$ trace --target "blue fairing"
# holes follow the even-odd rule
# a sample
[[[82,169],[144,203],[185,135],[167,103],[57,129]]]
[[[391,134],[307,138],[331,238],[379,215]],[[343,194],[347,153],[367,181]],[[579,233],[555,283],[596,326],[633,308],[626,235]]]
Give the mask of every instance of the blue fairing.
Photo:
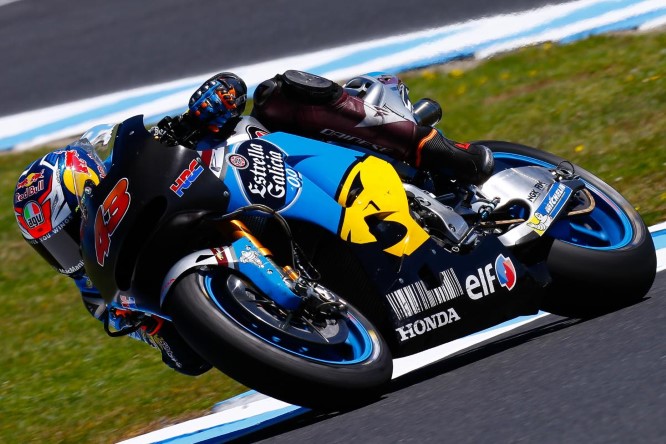
[[[351,166],[365,154],[356,151],[284,133],[273,133],[258,139],[249,140],[236,144],[231,147],[227,156],[230,170],[224,179],[231,196],[229,211],[252,204],[263,204],[277,210],[287,218],[308,221],[323,227],[333,233],[337,232],[342,214],[342,208],[335,200],[341,181]]]

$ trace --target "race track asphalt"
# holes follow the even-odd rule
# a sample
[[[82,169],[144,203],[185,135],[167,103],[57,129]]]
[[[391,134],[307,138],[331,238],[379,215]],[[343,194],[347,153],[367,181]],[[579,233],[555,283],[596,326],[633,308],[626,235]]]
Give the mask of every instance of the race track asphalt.
[[[661,272],[647,298],[630,307],[585,321],[549,316],[457,357],[448,359],[394,381],[393,391],[375,403],[356,410],[326,417],[310,414],[245,438],[241,442],[289,443],[293,442],[362,443],[560,443],[663,443],[666,435],[666,291],[666,272]]]
[[[328,1],[306,0],[247,0],[236,2],[204,0],[163,0],[156,2],[125,0],[16,0],[9,4],[0,5],[0,116],[86,98],[139,86],[147,85],[336,46],[439,26],[494,14],[520,11],[563,0],[468,0],[464,2],[447,0],[422,0],[418,2],[390,2],[378,0],[346,0]]]

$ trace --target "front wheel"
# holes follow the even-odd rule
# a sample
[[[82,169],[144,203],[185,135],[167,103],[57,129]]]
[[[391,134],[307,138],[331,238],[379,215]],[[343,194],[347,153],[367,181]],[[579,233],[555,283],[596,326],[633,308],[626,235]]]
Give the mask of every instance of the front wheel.
[[[177,282],[166,302],[165,310],[170,313],[178,330],[192,348],[217,368],[243,384],[266,394],[290,403],[313,408],[326,409],[350,406],[376,396],[392,376],[392,359],[386,343],[370,322],[350,305],[345,316],[313,320],[302,314],[290,314],[279,308],[244,277],[223,268],[197,270],[186,275]]]
[[[543,308],[551,313],[571,316],[586,317],[631,304],[643,298],[652,286],[656,273],[656,254],[653,242],[648,230],[638,213],[616,190],[586,170],[574,165],[575,173],[584,180],[596,203],[594,210],[589,214],[564,218],[555,224],[545,235],[554,237],[547,259],[547,264],[553,279],[552,284],[546,288],[546,294]],[[507,142],[485,141],[481,143],[492,149],[495,160],[495,172],[509,168],[532,165],[538,165],[548,168],[554,168],[566,160],[552,154],[534,148]]]

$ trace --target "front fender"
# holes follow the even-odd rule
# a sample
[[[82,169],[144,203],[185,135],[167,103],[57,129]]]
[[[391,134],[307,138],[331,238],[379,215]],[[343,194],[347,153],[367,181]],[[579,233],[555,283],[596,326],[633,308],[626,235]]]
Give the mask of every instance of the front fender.
[[[182,258],[170,268],[163,281],[160,294],[160,307],[163,305],[170,288],[178,278],[188,271],[194,268],[213,266],[220,266],[236,270],[245,276],[262,292],[273,300],[278,305],[287,310],[295,310],[300,306],[302,299],[292,291],[282,270],[254,244],[247,237],[242,237],[234,241],[231,245],[196,251]]]
[[[224,247],[214,248],[196,251],[182,258],[171,267],[167,273],[162,283],[160,294],[160,306],[163,306],[164,302],[169,291],[176,280],[181,276],[191,269],[206,266],[226,266],[235,270],[234,262],[228,263],[226,258],[231,257],[231,251],[229,246]]]

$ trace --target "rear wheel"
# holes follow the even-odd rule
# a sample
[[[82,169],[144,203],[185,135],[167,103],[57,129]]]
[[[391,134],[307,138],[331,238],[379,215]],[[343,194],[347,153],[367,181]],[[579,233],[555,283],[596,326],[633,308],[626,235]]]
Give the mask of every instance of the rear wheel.
[[[289,314],[277,306],[243,277],[223,268],[193,271],[179,280],[167,300],[165,309],[170,313],[177,328],[192,348],[216,367],[241,383],[273,397],[295,404],[313,408],[326,409],[349,406],[377,395],[392,376],[392,359],[386,343],[370,322],[351,306],[346,315],[324,319],[311,319],[305,314]]]
[[[551,313],[579,317],[590,316],[634,303],[646,295],[653,283],[656,272],[656,253],[652,239],[642,219],[632,206],[614,189],[592,174],[574,164],[575,171],[585,182],[596,203],[594,210],[588,214],[566,218],[554,224],[546,235],[554,238],[546,262],[554,282],[546,290],[546,296],[543,308]],[[507,142],[485,141],[483,143],[493,151],[496,165],[495,172],[512,167],[535,165],[553,168],[566,160],[534,148]]]

